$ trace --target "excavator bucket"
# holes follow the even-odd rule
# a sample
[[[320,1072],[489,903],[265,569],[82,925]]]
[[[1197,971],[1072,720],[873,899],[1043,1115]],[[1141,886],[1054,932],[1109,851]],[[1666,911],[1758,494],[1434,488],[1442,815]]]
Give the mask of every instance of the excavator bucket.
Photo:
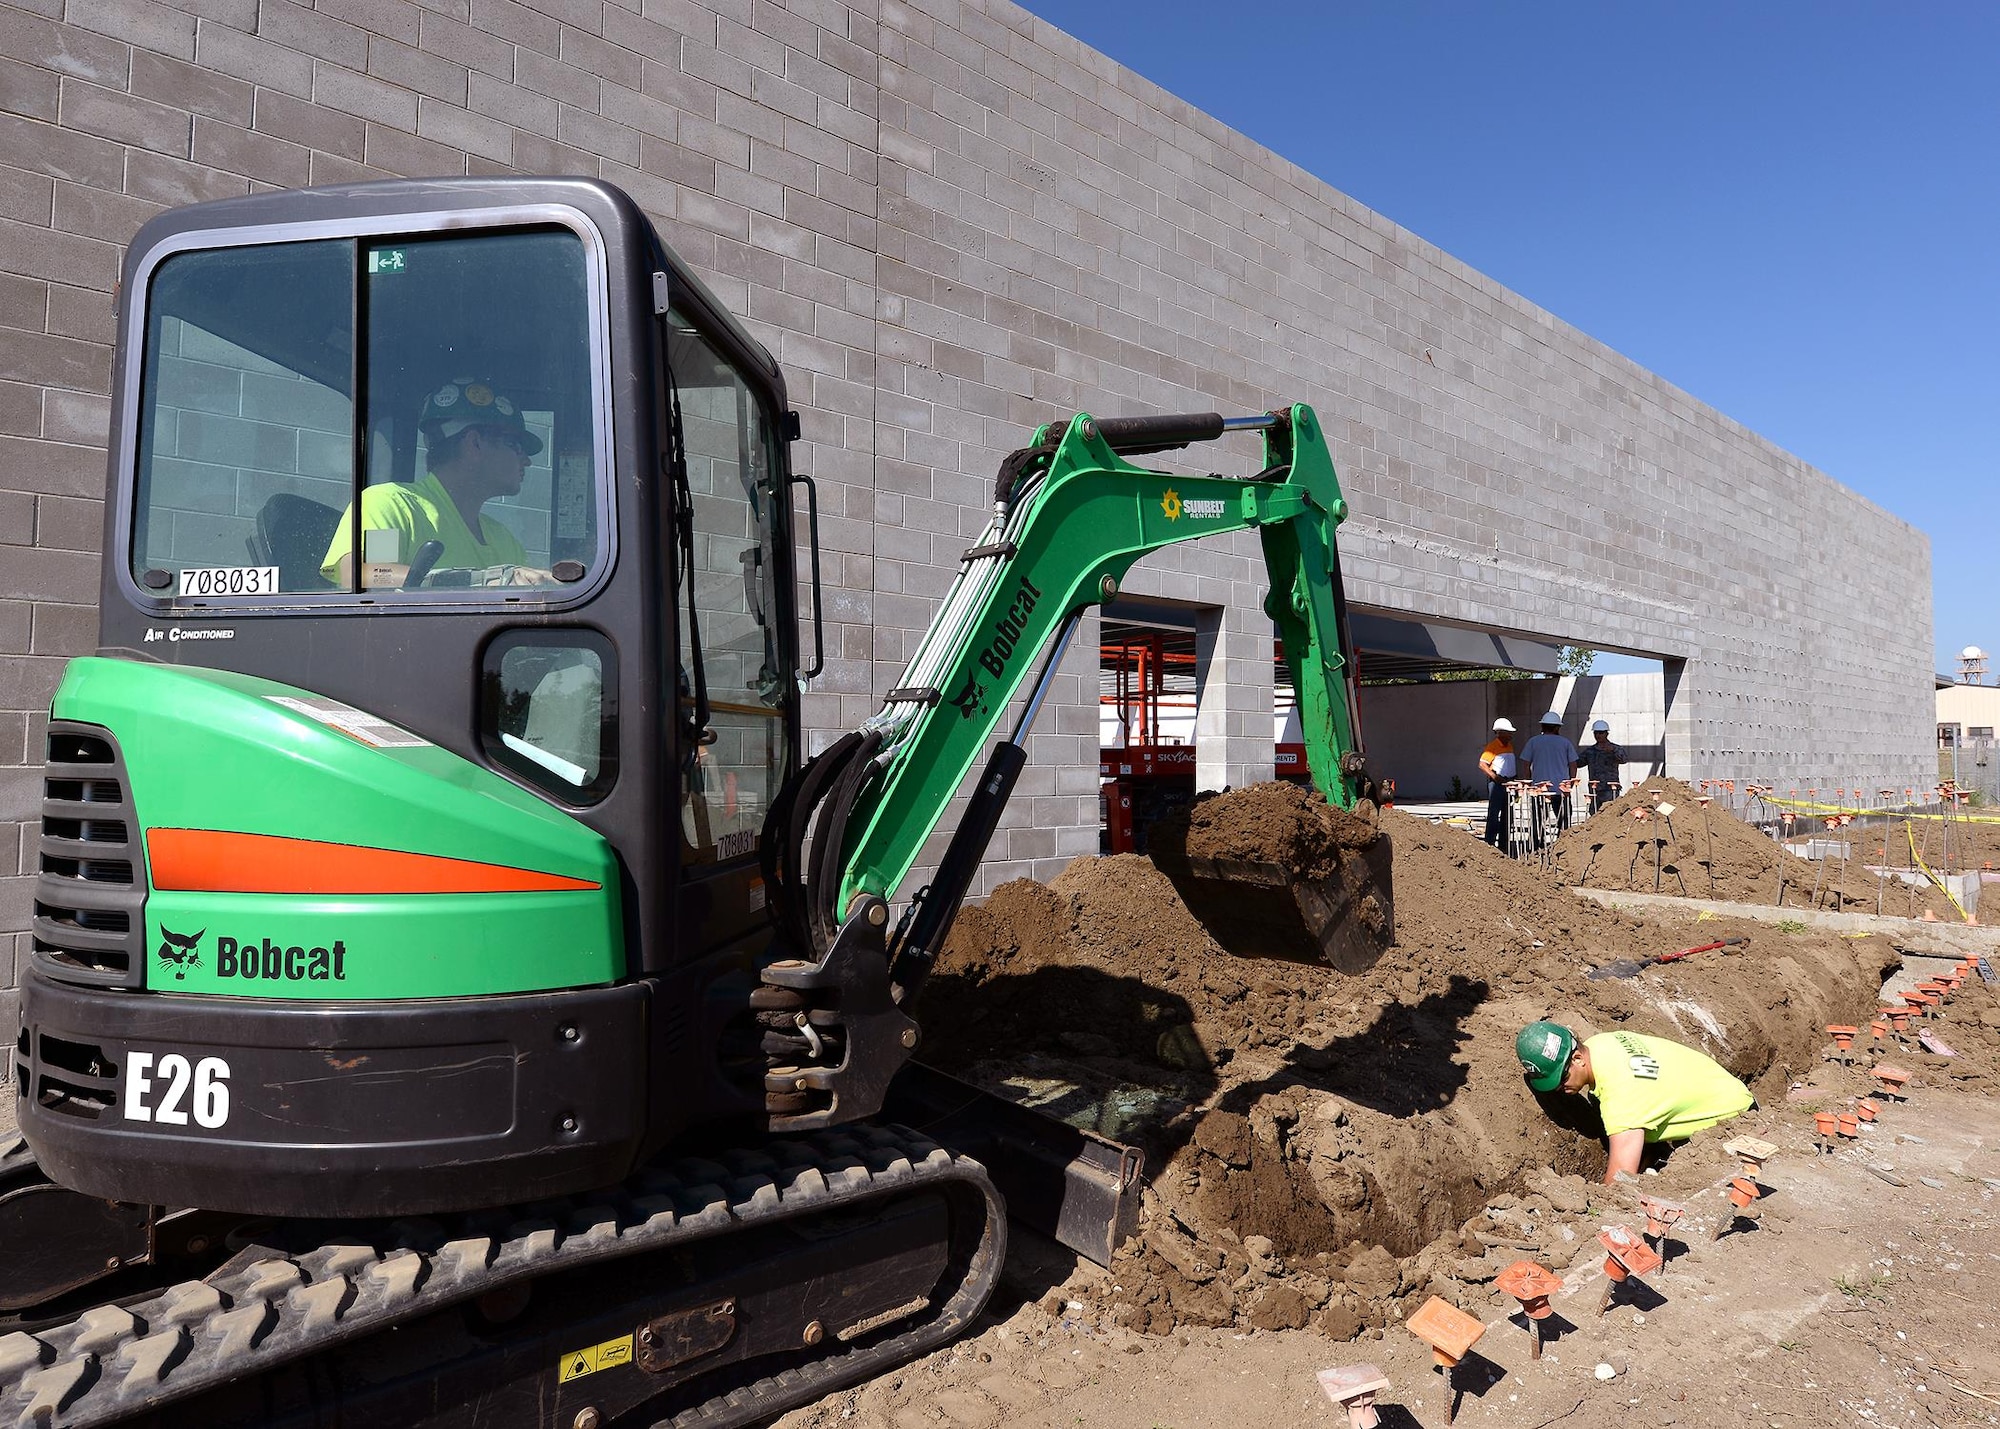
[[[1294,785],[1273,783],[1199,799],[1183,813],[1155,823],[1148,837],[1148,855],[1173,884],[1190,911],[1225,951],[1240,956],[1325,964],[1350,975],[1366,971],[1394,941],[1392,849],[1370,806],[1349,813],[1330,807],[1314,793]]]

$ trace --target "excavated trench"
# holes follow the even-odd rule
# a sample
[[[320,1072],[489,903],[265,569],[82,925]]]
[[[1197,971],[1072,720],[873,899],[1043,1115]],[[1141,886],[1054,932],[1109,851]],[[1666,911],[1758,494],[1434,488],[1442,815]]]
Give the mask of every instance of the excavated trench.
[[[1824,1024],[1865,1013],[1896,956],[1881,937],[1863,940],[1698,915],[1643,919],[1576,900],[1556,872],[1514,862],[1464,834],[1387,810],[1372,833],[1392,849],[1395,945],[1352,976],[1321,964],[1238,955],[1229,916],[1207,899],[1198,917],[1154,862],[1136,855],[1078,859],[1048,885],[1015,881],[961,916],[919,1009],[932,1059],[945,1070],[1145,1150],[1151,1183],[1142,1231],[1116,1265],[1116,1317],[1129,1327],[1160,1334],[1180,1323],[1316,1326],[1340,1339],[1398,1317],[1404,1297],[1428,1293],[1458,1255],[1465,1225],[1500,1196],[1576,1199],[1603,1168],[1601,1128],[1582,1099],[1529,1093],[1513,1055],[1513,1035],[1524,1022],[1550,1015],[1588,1033],[1623,1026],[1701,1046],[1770,1101],[1816,1059]],[[1370,830],[1281,784],[1201,799],[1175,841],[1317,877],[1368,851]],[[1626,979],[1588,980],[1591,967],[1742,935],[1750,942]],[[1265,950],[1262,926],[1240,946]]]

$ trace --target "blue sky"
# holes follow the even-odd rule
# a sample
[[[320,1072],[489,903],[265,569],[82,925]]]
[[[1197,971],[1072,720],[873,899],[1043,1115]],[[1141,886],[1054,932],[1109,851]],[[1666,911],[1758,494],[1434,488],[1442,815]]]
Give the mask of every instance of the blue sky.
[[[1964,644],[2000,651],[2000,460],[2000,6],[1988,4],[1722,3],[1500,3],[1129,0],[1024,0],[1028,8],[1791,451],[1929,534],[1932,544],[1937,669],[1950,672]]]

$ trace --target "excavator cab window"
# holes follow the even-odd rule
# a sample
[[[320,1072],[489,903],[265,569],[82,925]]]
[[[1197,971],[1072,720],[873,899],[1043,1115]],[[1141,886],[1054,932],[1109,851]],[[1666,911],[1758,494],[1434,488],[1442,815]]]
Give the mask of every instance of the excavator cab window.
[[[682,809],[683,834],[691,862],[721,861],[754,854],[767,809],[788,766],[785,709],[795,693],[788,678],[774,589],[773,525],[783,492],[776,414],[724,353],[676,310],[667,317],[668,364],[681,424],[693,518],[694,602],[710,718],[686,783]],[[693,707],[694,632],[685,618],[681,623],[680,678],[675,697],[685,716]]]
[[[616,776],[617,663],[609,640],[595,631],[554,627],[507,630],[487,645],[482,664],[481,732],[483,745],[493,761],[568,804],[592,804],[608,792]]]
[[[260,599],[483,600],[497,586],[512,600],[565,595],[601,561],[603,495],[598,481],[599,401],[593,376],[589,258],[578,235],[566,229],[499,229],[483,232],[197,248],[165,258],[149,283],[130,563],[142,593],[159,600],[257,603]]]

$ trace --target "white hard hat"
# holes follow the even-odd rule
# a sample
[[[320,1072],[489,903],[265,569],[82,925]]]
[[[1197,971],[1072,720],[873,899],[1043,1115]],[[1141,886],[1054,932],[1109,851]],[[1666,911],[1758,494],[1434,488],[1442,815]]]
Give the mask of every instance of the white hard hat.
[[[1607,721],[1600,719],[1593,722],[1591,726],[1592,732],[1609,732],[1610,727]]]
[[[1503,717],[1495,720],[1492,727],[1494,732],[1514,732],[1515,728],[1511,721]]]
[[[1563,718],[1560,712],[1552,710],[1545,713],[1540,722],[1544,726],[1554,725],[1559,726],[1563,723]]]

